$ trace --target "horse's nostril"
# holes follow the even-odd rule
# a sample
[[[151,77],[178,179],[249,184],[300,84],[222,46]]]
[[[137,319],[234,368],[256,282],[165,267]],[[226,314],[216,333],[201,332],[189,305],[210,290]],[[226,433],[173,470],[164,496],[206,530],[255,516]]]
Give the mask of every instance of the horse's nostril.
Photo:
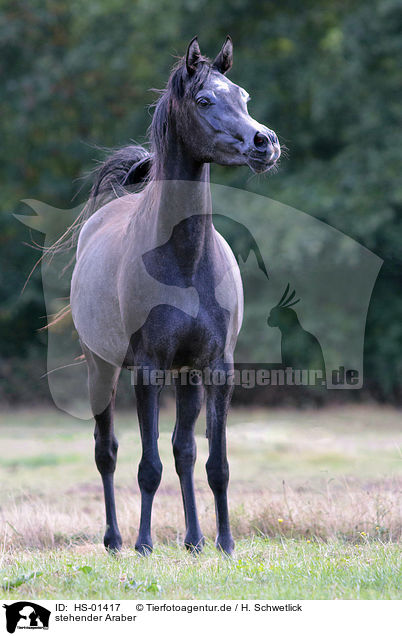
[[[264,134],[260,132],[257,132],[254,137],[254,143],[255,147],[261,150],[267,148],[269,141],[268,137]]]

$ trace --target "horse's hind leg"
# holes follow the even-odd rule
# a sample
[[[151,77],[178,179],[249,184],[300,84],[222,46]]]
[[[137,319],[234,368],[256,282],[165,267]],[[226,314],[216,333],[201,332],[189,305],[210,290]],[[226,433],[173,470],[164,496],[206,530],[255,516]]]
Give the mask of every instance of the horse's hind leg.
[[[142,455],[138,470],[138,481],[141,493],[141,515],[139,532],[135,547],[140,554],[145,555],[152,551],[153,545],[151,537],[151,519],[153,500],[161,479],[162,467],[158,450],[158,436],[159,395],[162,387],[145,385],[142,380],[140,372],[137,377],[137,383],[135,388],[137,403],[137,408],[142,444]]]
[[[198,385],[181,386],[177,381],[176,392],[176,400],[177,410],[176,423],[172,438],[176,469],[180,482],[183,500],[186,528],[185,546],[191,551],[197,552],[202,550],[204,539],[199,524],[197,513],[194,489],[193,473],[196,456],[196,446],[194,436],[194,427],[203,403],[203,387]]]
[[[121,549],[122,541],[117,522],[115,506],[114,485],[114,472],[116,467],[118,443],[114,434],[113,417],[115,393],[120,369],[107,363],[84,347],[85,356],[88,363],[89,392],[92,410],[95,420],[95,429],[94,433],[95,443],[95,460],[103,482],[106,517],[106,531],[104,537],[104,545],[108,550],[117,551]]]

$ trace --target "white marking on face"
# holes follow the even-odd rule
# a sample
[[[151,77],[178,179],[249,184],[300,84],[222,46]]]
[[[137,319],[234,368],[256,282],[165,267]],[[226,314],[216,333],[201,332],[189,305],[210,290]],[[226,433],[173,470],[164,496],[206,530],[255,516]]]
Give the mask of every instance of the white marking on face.
[[[213,89],[216,89],[225,92],[229,92],[230,90],[230,86],[231,82],[228,80],[222,77],[223,78],[214,78],[213,85]]]

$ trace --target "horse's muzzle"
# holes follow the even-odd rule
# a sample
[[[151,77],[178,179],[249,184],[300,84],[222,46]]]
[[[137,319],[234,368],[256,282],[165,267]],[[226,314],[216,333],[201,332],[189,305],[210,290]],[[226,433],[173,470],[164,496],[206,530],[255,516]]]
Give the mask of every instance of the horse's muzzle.
[[[277,162],[281,154],[281,151],[279,143],[275,144],[268,144],[264,152],[257,152],[253,151],[248,154],[248,159],[247,163],[252,170],[257,173],[262,173],[267,171],[273,167]]]
[[[275,132],[263,126],[263,129],[255,133],[253,139],[253,143],[248,156],[250,167],[256,172],[264,172],[270,169],[279,159],[281,152],[279,141]]]

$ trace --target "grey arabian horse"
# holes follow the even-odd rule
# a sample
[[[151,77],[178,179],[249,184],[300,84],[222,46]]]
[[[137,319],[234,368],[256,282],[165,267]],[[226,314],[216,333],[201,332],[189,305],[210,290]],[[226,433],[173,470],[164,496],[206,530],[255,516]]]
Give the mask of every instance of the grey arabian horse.
[[[194,428],[206,393],[207,427],[209,457],[206,466],[208,481],[214,495],[217,521],[216,547],[230,555],[234,547],[229,523],[227,492],[229,474],[226,450],[226,418],[233,387],[229,379],[233,364],[233,352],[242,319],[243,295],[240,275],[236,261],[229,247],[213,226],[209,176],[210,162],[231,166],[247,165],[256,172],[265,172],[275,164],[281,153],[276,133],[249,117],[247,109],[248,93],[225,77],[232,65],[233,47],[229,36],[213,63],[202,56],[196,37],[191,41],[185,58],[176,65],[156,106],[151,128],[151,153],[137,145],[118,150],[99,168],[92,192],[93,200],[106,193],[112,199],[95,212],[84,224],[80,233],[71,290],[72,315],[88,365],[90,402],[95,419],[95,460],[103,481],[107,525],[104,541],[106,549],[118,551],[122,544],[116,516],[113,480],[118,446],[113,427],[114,397],[121,367],[134,367],[138,370],[135,388],[143,454],[137,471],[141,495],[141,518],[136,548],[142,555],[152,550],[151,513],[154,496],[161,480],[162,466],[158,451],[158,403],[161,385],[145,382],[145,370],[210,369],[226,381],[213,383],[176,382],[177,416],[172,440],[176,469],[180,480],[186,523],[185,546],[192,551],[201,550],[204,542],[197,515],[193,478],[196,455]],[[136,185],[138,191],[121,193],[121,187]]]

